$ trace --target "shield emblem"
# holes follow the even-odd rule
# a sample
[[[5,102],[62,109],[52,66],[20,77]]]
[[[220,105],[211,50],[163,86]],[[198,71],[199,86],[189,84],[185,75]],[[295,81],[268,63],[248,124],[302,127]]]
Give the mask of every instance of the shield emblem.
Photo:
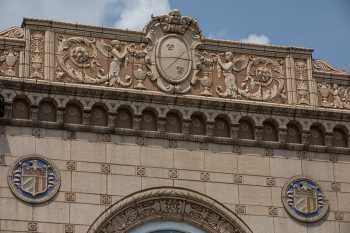
[[[22,165],[21,187],[22,190],[32,195],[33,196],[46,192],[48,187],[47,183],[47,176],[48,170],[46,165],[37,160],[30,160],[32,161],[28,161]]]
[[[315,189],[307,184],[307,182],[302,182],[298,188],[294,190],[294,207],[299,211],[305,214],[309,214],[314,212],[318,210],[318,202],[316,189]]]

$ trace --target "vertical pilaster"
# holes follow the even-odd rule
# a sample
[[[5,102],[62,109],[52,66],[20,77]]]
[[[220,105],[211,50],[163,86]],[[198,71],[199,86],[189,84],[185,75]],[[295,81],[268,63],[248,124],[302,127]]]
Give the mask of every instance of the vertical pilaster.
[[[317,84],[316,80],[312,77],[312,58],[310,55],[307,60],[307,66],[308,76],[310,92],[310,104],[313,106],[317,106],[318,104]]]
[[[30,62],[31,46],[30,44],[31,32],[28,28],[25,28],[25,36],[24,34],[25,42],[24,56],[23,58],[24,60],[23,65],[23,69],[22,73],[24,78],[29,78],[29,66]]]
[[[294,60],[292,56],[290,55],[289,55],[285,58],[286,70],[287,88],[288,105],[289,104],[293,105],[297,104],[296,86],[295,84],[294,65]]]
[[[44,79],[52,81],[54,78],[54,32],[48,30],[46,31],[45,32],[45,41],[44,46],[45,44],[44,53]]]

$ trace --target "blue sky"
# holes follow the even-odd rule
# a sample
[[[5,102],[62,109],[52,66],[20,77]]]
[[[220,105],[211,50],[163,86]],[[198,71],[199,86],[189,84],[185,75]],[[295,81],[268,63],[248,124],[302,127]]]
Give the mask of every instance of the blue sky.
[[[136,29],[141,29],[148,19],[150,14],[161,14],[173,9],[180,9],[183,14],[197,18],[202,30],[206,36],[219,39],[246,40],[261,43],[312,48],[314,49],[314,58],[322,58],[338,68],[344,68],[350,71],[350,0],[292,0],[286,1],[276,0],[172,0],[0,0],[0,29],[15,25],[20,25],[23,17],[43,18],[77,23]]]
[[[314,58],[322,58],[339,68],[344,68],[350,71],[350,0],[292,0],[288,1],[276,0],[249,0],[239,1],[227,0],[213,1],[193,0],[189,1],[183,0],[170,0],[171,7],[178,8],[185,14],[196,17],[199,21],[202,29],[206,35],[211,35],[224,38],[237,40],[248,37],[249,34],[262,34],[267,36],[272,44],[302,47],[314,48]]]

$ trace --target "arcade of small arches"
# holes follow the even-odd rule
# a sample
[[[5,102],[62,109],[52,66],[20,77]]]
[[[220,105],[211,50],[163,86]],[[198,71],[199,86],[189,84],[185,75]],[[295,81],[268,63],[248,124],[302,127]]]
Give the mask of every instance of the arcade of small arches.
[[[67,102],[64,107],[58,107],[56,99],[50,98],[43,98],[37,106],[33,106],[30,100],[25,96],[20,95],[13,98],[10,111],[12,119],[33,120],[33,112],[37,112],[37,120],[40,122],[54,122],[58,123],[60,115],[64,124],[85,125],[102,128],[114,128],[147,131],[155,131],[176,134],[186,134],[200,136],[211,136],[221,138],[233,138],[245,140],[254,140],[270,142],[282,142],[293,144],[304,144],[320,146],[329,146],[345,148],[348,147],[349,133],[345,125],[334,124],[332,132],[328,132],[323,124],[318,122],[310,124],[310,128],[303,128],[301,123],[296,120],[292,120],[287,123],[285,128],[281,128],[276,120],[270,117],[262,121],[262,125],[257,125],[254,116],[242,116],[236,124],[232,122],[227,114],[218,113],[213,122],[209,122],[206,114],[194,110],[189,119],[184,119],[183,114],[178,110],[170,110],[165,114],[165,118],[159,116],[158,110],[154,107],[146,107],[137,115],[133,106],[124,105],[120,105],[114,113],[109,110],[105,103],[95,103],[88,109],[83,106],[81,102],[75,99]]]

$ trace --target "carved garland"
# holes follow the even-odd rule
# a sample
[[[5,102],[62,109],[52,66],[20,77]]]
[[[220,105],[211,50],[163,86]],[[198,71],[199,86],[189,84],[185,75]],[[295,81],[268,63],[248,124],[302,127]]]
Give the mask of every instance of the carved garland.
[[[185,221],[210,233],[253,233],[242,220],[227,208],[210,198],[199,193],[187,189],[170,187],[164,187],[162,188],[154,188],[139,192],[123,199],[112,206],[99,216],[89,229],[87,233],[118,233],[127,232],[133,228],[150,221],[159,220],[178,220]]]

